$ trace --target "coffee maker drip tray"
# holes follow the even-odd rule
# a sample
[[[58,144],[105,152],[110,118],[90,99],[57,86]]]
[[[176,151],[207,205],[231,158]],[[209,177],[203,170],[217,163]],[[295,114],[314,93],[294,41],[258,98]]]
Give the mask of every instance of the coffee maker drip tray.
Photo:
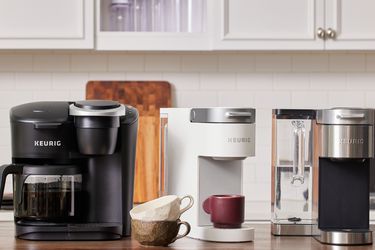
[[[122,232],[123,228],[121,223],[76,223],[72,224],[62,223],[36,222],[32,222],[20,220],[16,222],[16,236],[21,239],[30,240],[116,240],[122,238]]]
[[[229,229],[225,228],[216,228],[212,226],[200,226],[193,229],[189,236],[189,237],[203,240],[207,241],[220,242],[248,242],[254,240],[254,228],[244,223],[241,228],[233,228]]]

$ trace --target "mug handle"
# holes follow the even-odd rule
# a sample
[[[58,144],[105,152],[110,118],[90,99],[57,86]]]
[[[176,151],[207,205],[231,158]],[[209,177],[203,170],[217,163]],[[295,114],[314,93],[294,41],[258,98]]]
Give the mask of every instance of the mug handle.
[[[192,196],[191,195],[187,195],[183,197],[180,200],[180,205],[184,199],[188,198],[190,200],[187,206],[181,209],[180,211],[180,215],[185,212],[193,206],[194,202],[194,200]]]
[[[191,227],[189,223],[187,222],[178,220],[177,225],[178,223],[178,230],[179,230],[181,225],[184,225],[186,227],[186,231],[182,234],[180,235],[179,233],[171,242],[171,243],[175,242],[177,240],[182,238],[186,236],[190,233]]]

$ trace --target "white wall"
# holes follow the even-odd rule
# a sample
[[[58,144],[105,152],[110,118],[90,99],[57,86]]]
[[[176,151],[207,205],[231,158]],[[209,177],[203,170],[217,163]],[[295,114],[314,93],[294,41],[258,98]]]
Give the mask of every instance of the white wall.
[[[88,80],[168,80],[173,86],[173,105],[180,107],[197,106],[248,106],[257,108],[257,128],[256,157],[245,161],[245,177],[244,188],[247,199],[247,218],[264,219],[269,217],[270,209],[271,112],[271,108],[324,108],[341,106],[375,107],[375,53],[257,53],[238,52],[234,53],[138,53],[48,51],[29,52],[9,51],[0,53],[0,163],[10,163],[10,139],[8,115],[9,108],[15,105],[35,100],[70,100],[85,99],[85,85]]]

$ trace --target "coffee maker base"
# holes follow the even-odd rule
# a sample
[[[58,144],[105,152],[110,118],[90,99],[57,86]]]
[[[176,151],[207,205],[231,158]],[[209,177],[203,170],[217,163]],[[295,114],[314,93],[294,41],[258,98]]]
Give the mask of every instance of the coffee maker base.
[[[240,228],[215,228],[212,226],[204,226],[198,227],[190,233],[188,237],[192,238],[206,241],[221,242],[247,242],[254,241],[254,233],[255,229],[245,224]]]
[[[313,236],[313,224],[280,224],[272,223],[271,226],[271,231],[272,235],[277,236]]]
[[[316,236],[315,235],[315,239],[324,244],[337,245],[368,245],[373,243],[372,240],[372,231],[366,231],[368,230],[360,231],[350,230],[352,231],[320,231],[320,235]]]
[[[42,223],[44,222],[27,222],[17,221],[15,230],[17,238],[28,240],[49,240],[53,241],[76,240],[116,240],[122,238],[122,224],[116,223],[96,223],[74,224]]]

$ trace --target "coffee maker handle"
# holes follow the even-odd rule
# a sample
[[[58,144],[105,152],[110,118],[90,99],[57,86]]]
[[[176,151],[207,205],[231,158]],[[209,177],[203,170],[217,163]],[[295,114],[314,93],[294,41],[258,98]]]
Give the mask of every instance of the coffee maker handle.
[[[0,188],[0,208],[1,208],[3,197],[5,184],[6,178],[8,174],[17,174],[17,173],[21,174],[23,169],[23,166],[18,164],[8,164],[0,166],[0,181],[1,179]]]

